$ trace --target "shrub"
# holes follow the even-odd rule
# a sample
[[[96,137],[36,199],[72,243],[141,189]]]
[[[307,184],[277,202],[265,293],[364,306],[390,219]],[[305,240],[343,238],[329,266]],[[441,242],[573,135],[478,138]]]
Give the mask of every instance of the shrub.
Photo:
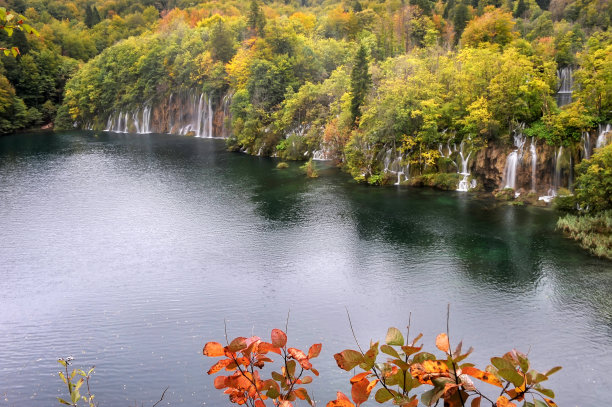
[[[612,260],[612,209],[598,214],[567,215],[559,219],[557,223],[557,228],[562,230],[568,234],[571,238],[579,242],[581,246],[596,256]]]

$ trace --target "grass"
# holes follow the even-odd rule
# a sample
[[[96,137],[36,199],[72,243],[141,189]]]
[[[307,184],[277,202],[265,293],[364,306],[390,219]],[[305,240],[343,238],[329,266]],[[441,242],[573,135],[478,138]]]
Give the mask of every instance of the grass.
[[[589,251],[596,256],[612,260],[612,209],[592,215],[588,214],[578,215],[578,216],[569,214],[559,219],[557,223],[557,228],[562,230],[566,233],[573,239],[579,242],[581,246]]]

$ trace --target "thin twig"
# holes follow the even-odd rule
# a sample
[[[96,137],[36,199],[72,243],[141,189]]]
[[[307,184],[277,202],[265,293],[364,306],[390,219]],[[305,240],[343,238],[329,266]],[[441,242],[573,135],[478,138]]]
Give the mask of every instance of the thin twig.
[[[350,314],[348,310],[349,309],[345,307],[347,314],[351,331],[358,348],[362,354],[363,355],[365,355],[361,347],[360,346],[355,333],[350,316]]]
[[[164,398],[165,394],[169,388],[168,386],[163,392],[159,401],[158,400],[155,404],[154,403],[152,407],[154,407],[158,405]]]
[[[287,316],[285,330],[285,334],[288,335],[288,326],[290,315],[290,308],[289,308]]]

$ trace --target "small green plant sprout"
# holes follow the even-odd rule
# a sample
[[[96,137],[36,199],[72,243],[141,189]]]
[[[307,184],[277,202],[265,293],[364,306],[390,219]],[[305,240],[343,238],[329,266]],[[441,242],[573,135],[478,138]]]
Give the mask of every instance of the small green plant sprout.
[[[224,357],[210,368],[207,373],[211,375],[223,370],[234,373],[224,376],[217,376],[213,382],[216,389],[225,389],[225,393],[229,395],[230,402],[251,407],[265,407],[267,399],[271,401],[275,407],[292,407],[296,399],[305,400],[310,406],[314,404],[307,390],[301,386],[312,382],[313,378],[305,373],[309,371],[318,377],[319,373],[312,365],[311,360],[320,354],[322,344],[313,344],[307,354],[297,348],[287,347],[287,335],[281,329],[272,329],[271,334],[271,343],[265,342],[256,336],[248,338],[242,337],[235,338],[225,346],[217,342],[207,342],[203,349],[204,356],[215,357]],[[268,357],[271,352],[282,356],[280,371],[271,371],[271,378],[263,379],[259,371],[264,369],[265,365],[274,361]]]
[[[3,29],[7,33],[9,37],[12,36],[14,30],[17,29],[25,32],[29,34],[39,35],[35,29],[25,22],[25,16],[8,11],[4,7],[0,7],[0,29]],[[12,55],[15,57],[20,54],[18,47],[6,48],[0,47],[0,51],[3,51],[6,56]]]
[[[556,367],[543,374],[532,369],[526,355],[514,350],[500,357],[491,358],[492,364],[483,371],[464,361],[471,353],[473,349],[462,352],[462,342],[452,351],[447,333],[442,333],[436,337],[436,347],[445,354],[440,358],[433,354],[423,351],[423,345],[418,343],[422,336],[421,334],[409,341],[409,325],[406,340],[399,329],[392,327],[388,329],[384,344],[372,343],[365,353],[357,343],[359,350],[347,349],[334,355],[339,368],[348,371],[355,369],[362,370],[350,379],[352,402],[344,393],[338,392],[337,399],[329,402],[326,407],[357,407],[368,400],[373,391],[376,402],[381,403],[392,401],[395,406],[416,407],[420,402],[426,406],[436,406],[442,399],[444,407],[478,407],[489,403],[494,407],[517,407],[516,402],[522,402],[523,407],[556,407],[553,391],[542,387],[541,383],[561,368]],[[473,378],[498,388],[499,393],[492,387],[485,394],[475,387]],[[422,385],[429,387],[418,396],[412,391]]]
[[[89,381],[91,376],[94,372],[94,365],[86,372],[80,369],[74,369],[68,374],[68,367],[71,363],[73,359],[72,357],[58,359],[58,363],[64,367],[64,372],[59,371],[59,375],[63,382],[67,385],[69,394],[69,401],[62,398],[58,397],[58,401],[63,405],[78,406],[79,401],[85,402],[85,405],[89,407],[96,407],[97,405],[94,401],[94,395],[91,394]],[[86,385],[87,395],[83,397],[80,393],[80,389],[84,384]],[[78,380],[76,380],[78,375]]]

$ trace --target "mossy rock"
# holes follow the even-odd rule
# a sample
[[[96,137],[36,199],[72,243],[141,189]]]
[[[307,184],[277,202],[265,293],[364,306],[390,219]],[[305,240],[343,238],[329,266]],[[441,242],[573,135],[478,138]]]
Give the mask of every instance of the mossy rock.
[[[289,168],[289,164],[285,162],[279,162],[276,167],[278,169],[285,169]]]
[[[515,193],[514,189],[510,188],[505,188],[495,193],[495,199],[502,201],[511,201],[515,199]]]

